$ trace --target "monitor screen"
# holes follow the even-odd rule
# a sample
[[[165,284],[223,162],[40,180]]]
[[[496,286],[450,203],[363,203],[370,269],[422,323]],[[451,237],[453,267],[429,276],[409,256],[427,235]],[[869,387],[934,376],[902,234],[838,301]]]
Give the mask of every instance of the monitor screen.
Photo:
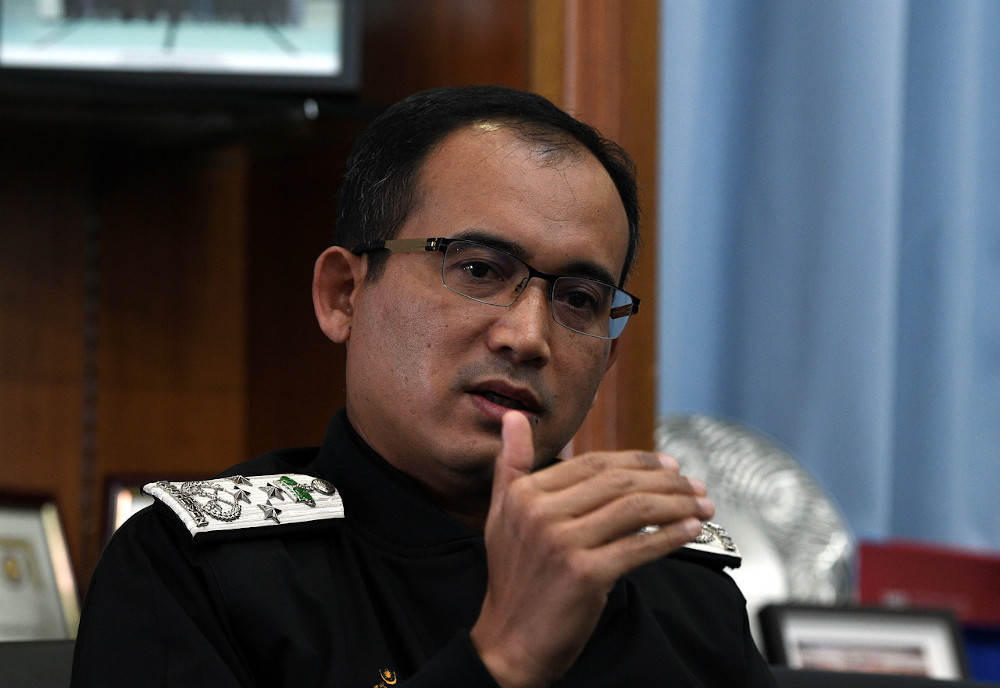
[[[355,0],[0,0],[0,72],[43,75],[86,76],[146,85],[216,86],[330,92],[355,90],[358,81],[359,5]]]

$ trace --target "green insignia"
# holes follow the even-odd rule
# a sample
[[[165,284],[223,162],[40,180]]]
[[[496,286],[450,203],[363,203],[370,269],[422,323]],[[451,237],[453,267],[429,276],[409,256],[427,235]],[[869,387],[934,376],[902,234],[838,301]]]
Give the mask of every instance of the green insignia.
[[[315,506],[315,502],[313,498],[306,489],[300,486],[292,487],[292,492],[296,495],[297,501],[305,503],[311,506]]]

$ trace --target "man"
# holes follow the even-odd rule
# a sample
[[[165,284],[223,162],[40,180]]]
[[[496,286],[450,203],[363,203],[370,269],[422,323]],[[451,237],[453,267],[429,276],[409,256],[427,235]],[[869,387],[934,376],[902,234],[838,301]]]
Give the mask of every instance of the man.
[[[127,522],[111,541],[91,584],[78,640],[74,679],[77,685],[347,686],[712,686],[773,685],[750,637],[743,598],[722,568],[736,560],[724,531],[701,525],[714,511],[702,484],[682,477],[673,459],[641,451],[594,453],[559,462],[557,455],[580,426],[617,351],[618,336],[639,301],[622,289],[637,252],[638,207],[631,164],[622,150],[538,96],[499,88],[464,88],[419,93],[388,110],[362,135],[347,167],[335,242],[316,262],[312,295],[320,327],[332,341],[345,344],[347,404],[330,425],[323,448],[279,451],[233,468],[214,481],[147,485],[160,503]]]

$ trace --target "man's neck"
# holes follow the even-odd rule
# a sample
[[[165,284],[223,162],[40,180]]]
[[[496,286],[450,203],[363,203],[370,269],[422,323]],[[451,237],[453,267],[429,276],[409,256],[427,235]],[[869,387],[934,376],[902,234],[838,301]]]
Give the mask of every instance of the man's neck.
[[[347,425],[353,437],[370,452],[419,487],[429,501],[467,527],[477,532],[484,532],[492,494],[492,468],[485,467],[480,470],[455,470],[435,473],[433,481],[411,470],[411,463],[399,461],[378,451],[348,418]]]
[[[442,507],[444,511],[470,529],[480,533],[484,532],[487,518],[487,514],[482,512],[472,513],[463,513],[459,511],[452,510]]]
[[[410,476],[423,487],[431,500],[443,511],[467,527],[477,532],[483,533],[489,509],[492,487],[489,481],[475,480],[470,475],[455,476],[456,480],[442,489],[438,486],[428,484],[422,481],[416,476]]]

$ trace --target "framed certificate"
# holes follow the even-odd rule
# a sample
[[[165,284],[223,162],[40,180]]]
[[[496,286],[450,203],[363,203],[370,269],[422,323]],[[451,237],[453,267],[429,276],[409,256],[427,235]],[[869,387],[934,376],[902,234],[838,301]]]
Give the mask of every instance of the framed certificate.
[[[0,498],[0,641],[75,638],[79,619],[79,606],[75,582],[61,523],[55,503],[50,499],[4,494]]]
[[[789,604],[767,606],[759,612],[767,657],[771,663],[802,669],[909,675],[938,679],[958,680],[968,678],[963,641],[956,621],[950,612],[931,610],[895,609],[871,607],[831,607]]]

